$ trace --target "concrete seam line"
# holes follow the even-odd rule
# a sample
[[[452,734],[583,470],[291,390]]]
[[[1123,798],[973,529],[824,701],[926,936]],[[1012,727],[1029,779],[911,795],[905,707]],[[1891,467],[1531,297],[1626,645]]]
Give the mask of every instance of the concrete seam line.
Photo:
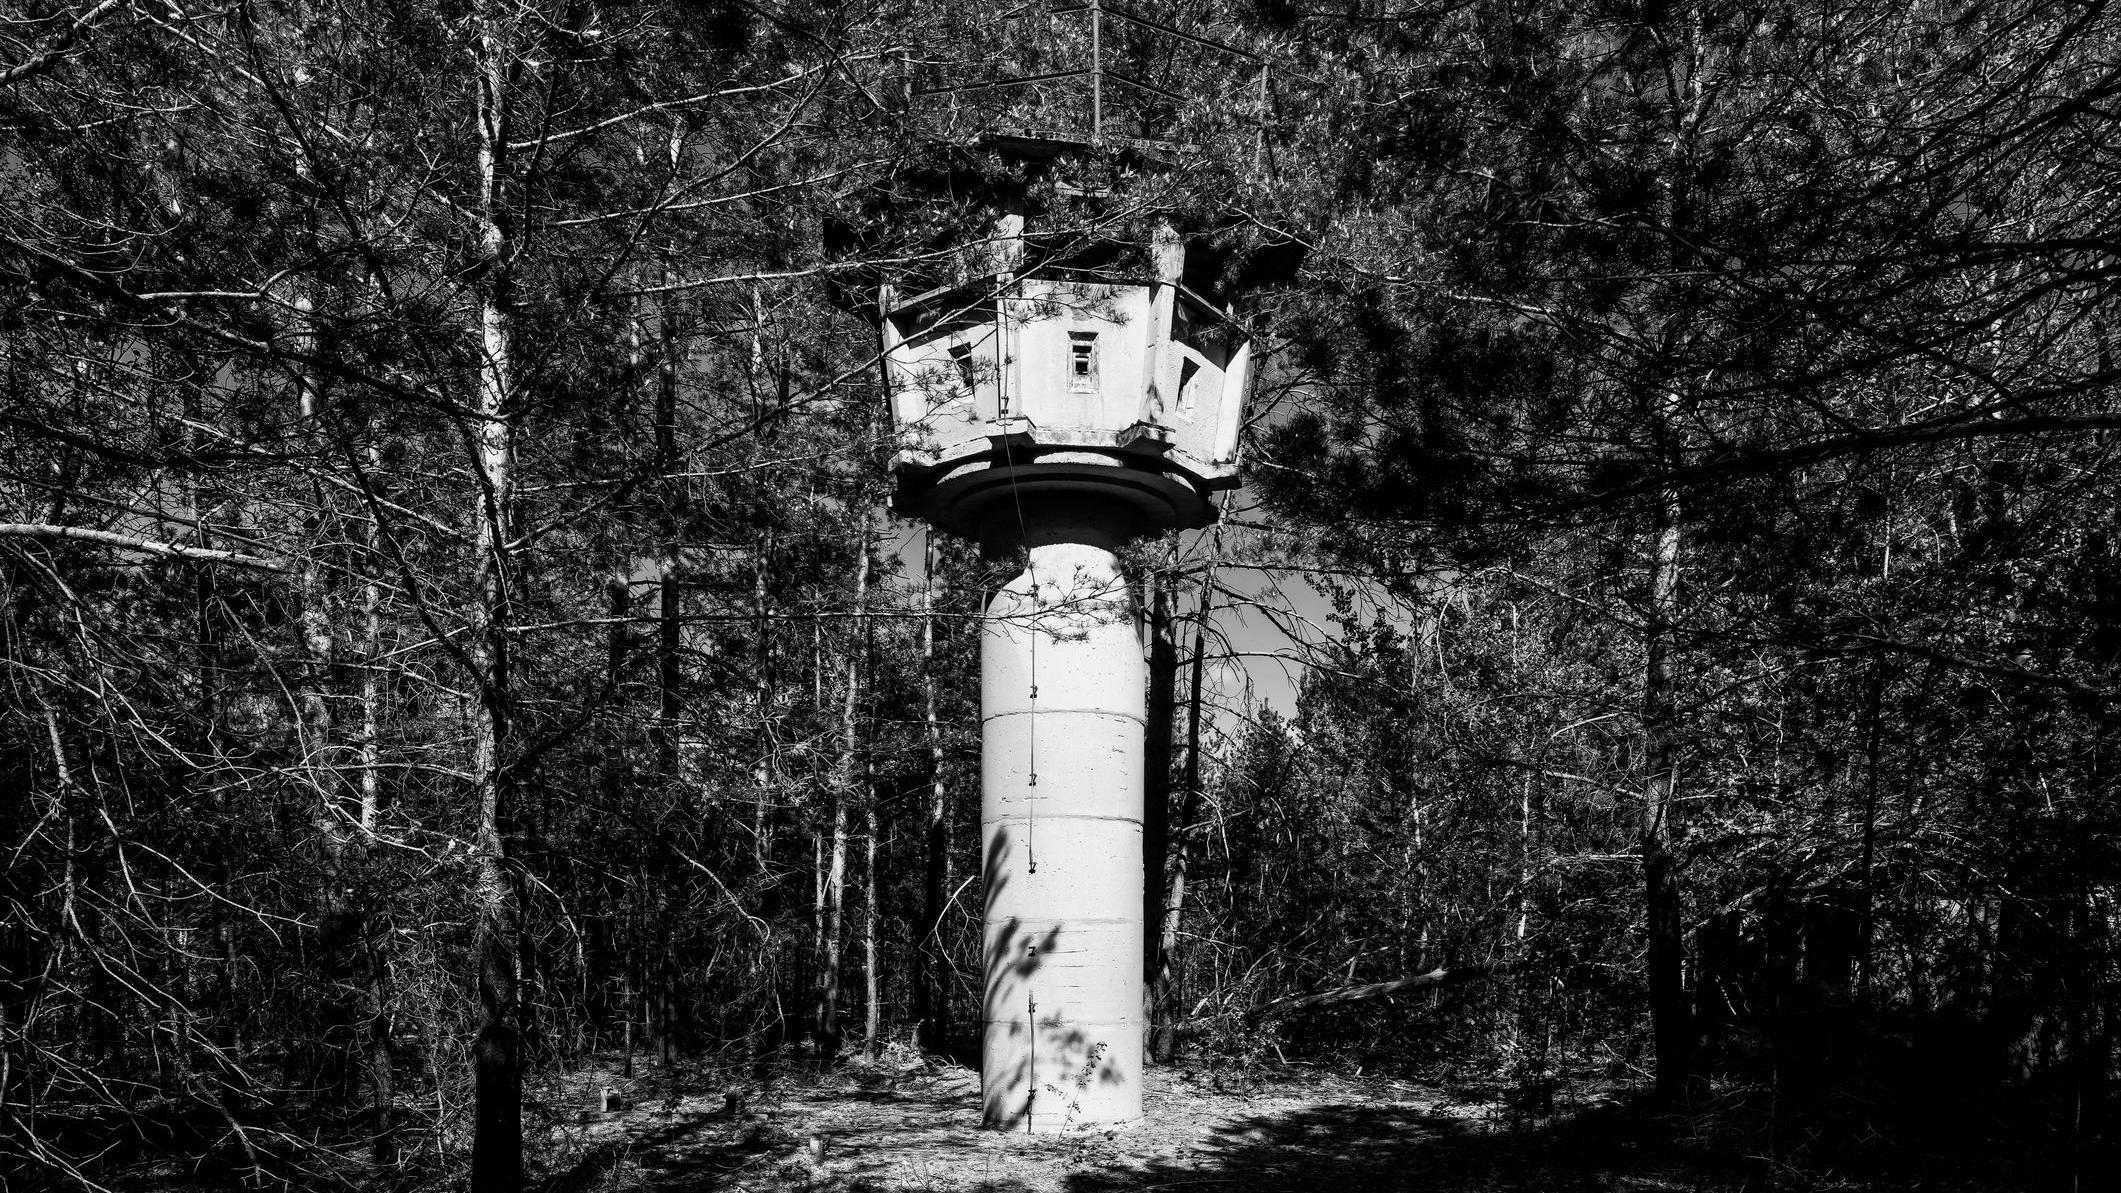
[[[1127,1029],[1139,1027],[1144,1021],[1139,1019],[1127,1020],[1103,1019],[1081,1019],[1070,1018],[1060,1021],[1063,1025],[1073,1028],[1085,1028],[1108,1027]],[[983,1025],[1014,1025],[1024,1021],[1020,1017],[1015,1019],[982,1019]]]
[[[982,724],[1008,717],[1036,715],[1047,717],[1066,715],[1083,715],[1131,721],[1137,724],[1145,724],[1145,717],[1129,713],[1117,712],[1107,709],[1083,708],[1066,708],[1058,709],[1039,707],[993,713],[982,717]]]
[[[1137,921],[1132,917],[1068,917],[1064,919],[1057,917],[1047,917],[1055,922],[1071,926],[1087,926],[1117,924],[1131,924]],[[1019,916],[1004,916],[999,918],[984,919],[982,923],[993,924],[1005,924],[1013,921],[1018,924],[1020,929],[1025,925],[1046,921],[1029,919]]]
[[[1079,820],[1084,821],[1114,821],[1138,826],[1143,822],[1140,816],[1105,815],[1082,813],[1052,812],[1043,812],[1038,816],[1041,821]],[[1012,816],[987,823],[1002,825],[1021,822],[1029,818],[1022,816]]]

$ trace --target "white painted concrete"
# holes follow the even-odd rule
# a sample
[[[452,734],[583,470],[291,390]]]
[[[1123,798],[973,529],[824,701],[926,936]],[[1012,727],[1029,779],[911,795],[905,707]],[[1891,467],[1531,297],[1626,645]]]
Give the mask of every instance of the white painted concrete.
[[[983,1096],[989,1126],[1038,1132],[1131,1125],[1142,1117],[1142,816],[1144,659],[1137,612],[1114,553],[1121,532],[1092,503],[1069,513],[1036,505],[1026,510],[1027,568],[992,596],[983,628],[982,663],[984,877],[986,881]]]

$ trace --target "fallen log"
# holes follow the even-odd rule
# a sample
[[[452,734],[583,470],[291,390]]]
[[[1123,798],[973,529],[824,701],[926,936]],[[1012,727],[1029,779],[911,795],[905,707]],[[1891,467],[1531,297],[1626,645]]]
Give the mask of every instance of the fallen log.
[[[1416,989],[1454,985],[1494,975],[1514,967],[1512,962],[1488,962],[1456,967],[1439,967],[1426,972],[1378,982],[1347,986],[1311,994],[1281,998],[1253,1007],[1244,1014],[1249,1022],[1313,1007],[1374,999]]]
[[[1190,1019],[1177,1025],[1177,1032],[1182,1036],[1195,1034],[1217,1021],[1238,1018],[1249,1024],[1312,1007],[1375,999],[1411,990],[1456,985],[1516,969],[1516,962],[1484,962],[1454,967],[1440,966],[1432,970],[1385,981],[1346,986],[1310,994],[1285,997],[1267,1002],[1241,1012],[1224,1012]]]

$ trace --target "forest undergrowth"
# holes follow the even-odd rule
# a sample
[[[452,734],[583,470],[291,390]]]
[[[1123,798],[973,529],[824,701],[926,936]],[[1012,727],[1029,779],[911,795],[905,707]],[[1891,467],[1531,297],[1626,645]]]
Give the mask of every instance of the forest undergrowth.
[[[944,1058],[901,1050],[832,1070],[790,1061],[735,1071],[708,1065],[625,1083],[608,1067],[574,1073],[553,1088],[558,1104],[588,1107],[608,1088],[619,1092],[630,1108],[612,1114],[581,1110],[554,1125],[542,1154],[545,1190],[677,1191],[686,1190],[1062,1193],[1178,1188],[1359,1193],[1681,1189],[1718,1193],[2073,1188],[2112,1163],[2089,1150],[2072,1157],[2040,1141],[2041,1126],[1995,1114],[1953,1120],[1953,1131],[1924,1131],[1870,1106],[1842,1106],[1843,1118],[1778,1113],[1771,1087],[1745,1082],[1704,1083],[1682,1107],[1661,1108],[1640,1081],[1591,1066],[1526,1087],[1501,1074],[1409,1075],[1392,1068],[1357,1076],[1364,1066],[1221,1059],[1151,1069],[1142,1124],[1131,1130],[1044,1136],[998,1132],[978,1126],[978,1073]],[[1954,1115],[1933,1099],[1910,1114]]]
[[[1131,1130],[1035,1135],[982,1128],[977,1068],[900,1044],[832,1066],[804,1058],[692,1059],[666,1066],[638,1057],[629,1077],[616,1054],[548,1077],[526,1093],[530,1188],[541,1193],[708,1193],[1102,1193],[1113,1190],[1203,1188],[1295,1193],[1690,1190],[1706,1193],[1878,1193],[2083,1188],[2086,1172],[2112,1171],[2111,1146],[2056,1151],[2051,1125],[1967,1105],[1878,1088],[1790,1113],[1766,1082],[1701,1081],[1682,1106],[1659,1106],[1640,1072],[1614,1057],[1528,1080],[1505,1070],[1374,1066],[1346,1056],[1316,1063],[1268,1057],[1191,1059],[1148,1072],[1143,1123]],[[230,1172],[209,1153],[174,1153],[139,1164],[111,1186],[126,1193],[225,1189]],[[443,1159],[408,1157],[390,1179],[346,1168],[349,1187],[414,1191],[455,1187],[464,1169]]]

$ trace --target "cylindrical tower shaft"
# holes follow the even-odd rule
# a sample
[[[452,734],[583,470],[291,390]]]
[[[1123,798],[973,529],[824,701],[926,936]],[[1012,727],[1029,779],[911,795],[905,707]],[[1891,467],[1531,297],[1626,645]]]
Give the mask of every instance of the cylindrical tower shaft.
[[[985,955],[983,1101],[987,1125],[1036,1132],[1129,1125],[1141,1119],[1144,661],[1137,611],[1115,552],[1130,528],[1123,514],[1091,500],[1069,510],[1026,504],[1021,522],[1003,540],[1021,538],[1027,567],[998,590],[988,604],[982,643],[984,934]]]

